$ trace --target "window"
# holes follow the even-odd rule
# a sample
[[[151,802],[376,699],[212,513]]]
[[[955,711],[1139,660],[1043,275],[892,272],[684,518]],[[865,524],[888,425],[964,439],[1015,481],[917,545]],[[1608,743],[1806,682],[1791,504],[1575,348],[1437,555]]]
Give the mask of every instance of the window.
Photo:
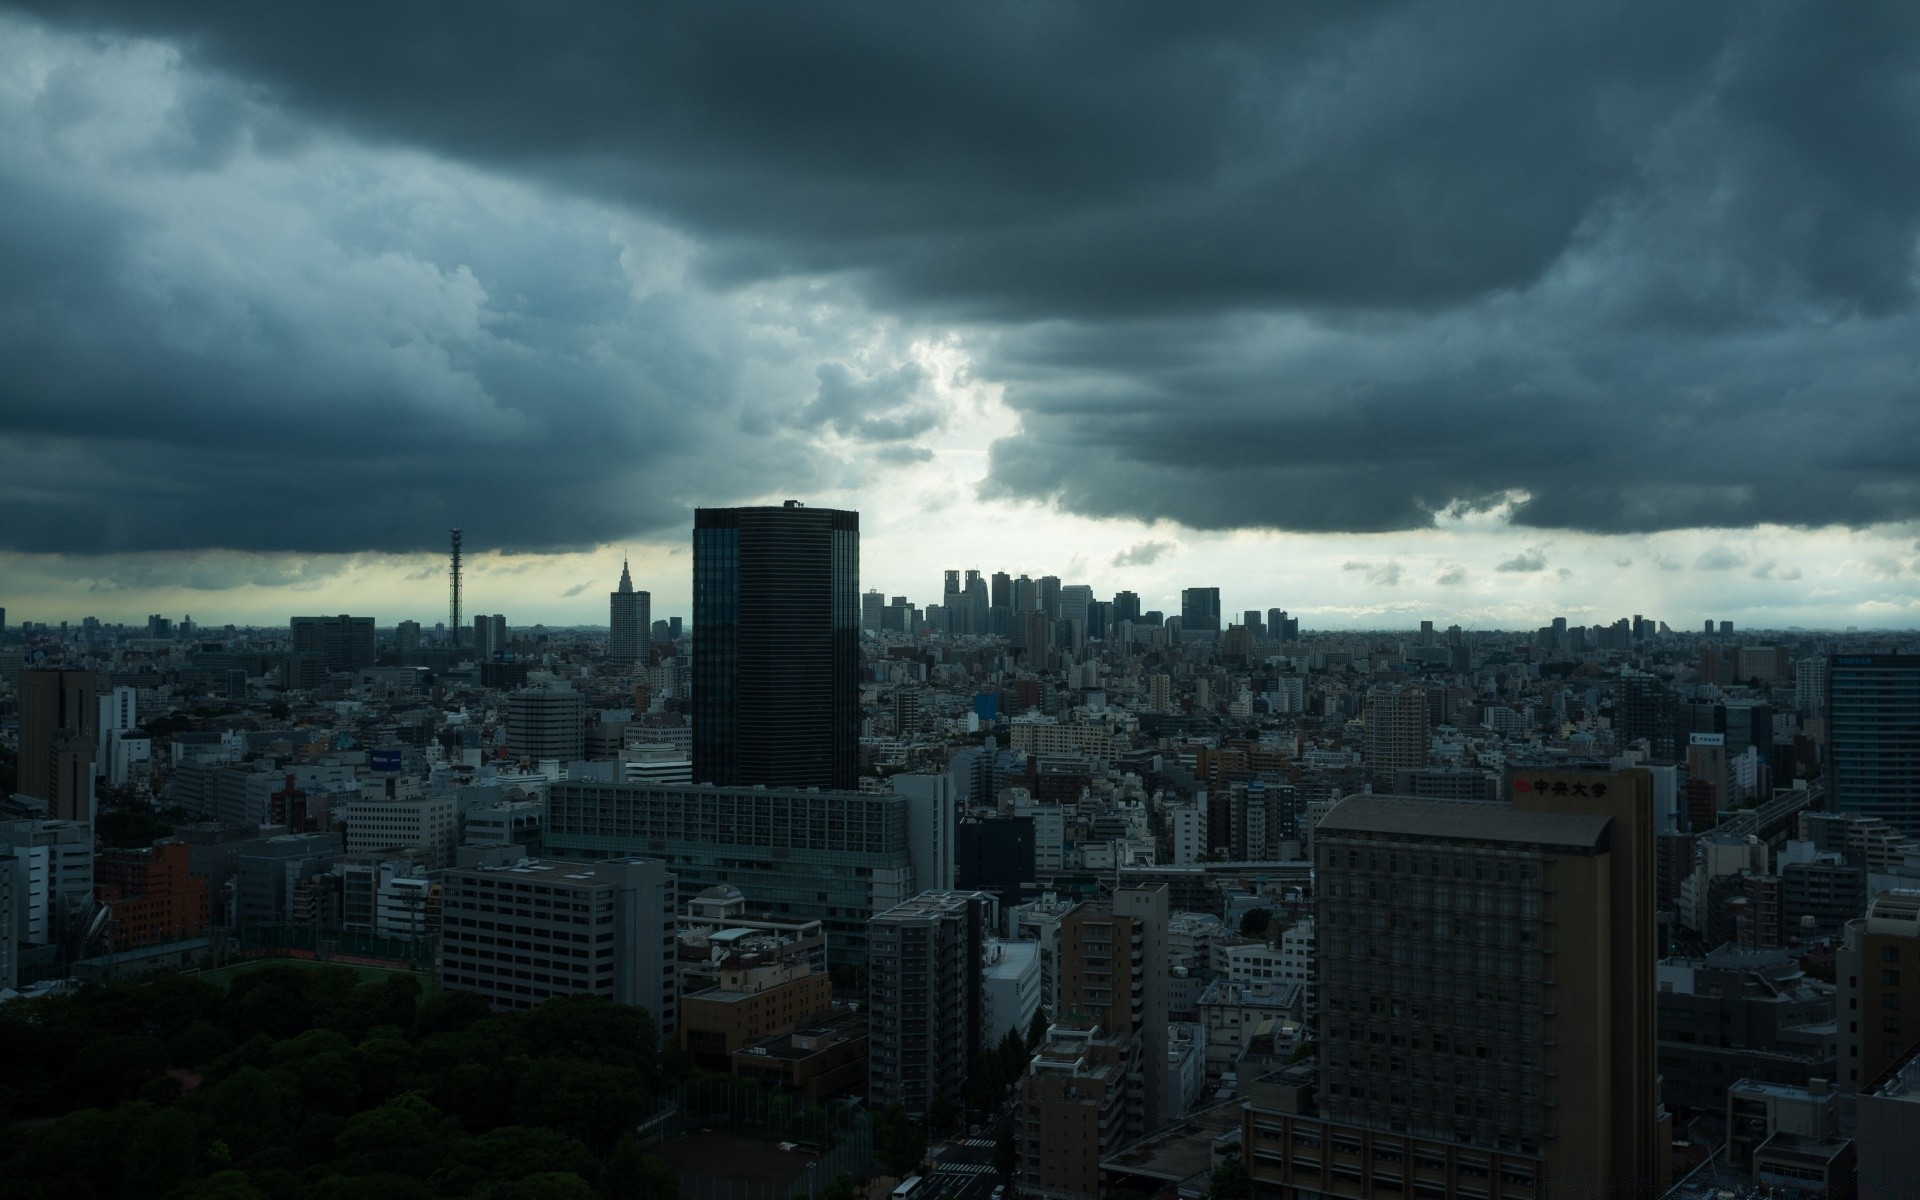
[[[1892,987],[1899,987],[1899,974],[1898,970],[1889,969],[1882,972],[1882,982],[1883,986]]]
[[[1883,962],[1897,963],[1899,960],[1899,948],[1896,946],[1883,946],[1881,958]]]

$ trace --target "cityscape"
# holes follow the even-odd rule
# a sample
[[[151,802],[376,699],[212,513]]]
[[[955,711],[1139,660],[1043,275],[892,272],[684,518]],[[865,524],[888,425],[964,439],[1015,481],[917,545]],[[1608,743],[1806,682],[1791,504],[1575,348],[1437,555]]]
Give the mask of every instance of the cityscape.
[[[0,848],[0,1018],[185,978],[238,995],[350,968],[384,1004],[465,1021],[593,998],[643,1014],[647,1085],[619,1129],[559,1126],[655,1172],[668,1194],[1295,1195],[1545,1196],[1769,1189],[1892,1195],[1917,1175],[1911,1133],[1920,1096],[1920,639],[1746,630],[1709,617],[1681,629],[1641,613],[1587,626],[1556,617],[1529,631],[1318,631],[1279,607],[1223,612],[1219,586],[1184,588],[1177,613],[1051,576],[950,569],[919,598],[860,589],[860,513],[789,502],[697,511],[690,535],[693,612],[661,615],[623,563],[600,627],[523,626],[472,608],[460,529],[449,531],[445,614],[386,626],[356,615],[292,615],[284,627],[20,621],[0,647],[12,745]],[[57,1061],[9,1094],[23,1113],[46,1101]]]
[[[0,1200],[1908,1200],[1920,1195],[1920,20],[1900,4],[1122,3],[210,4],[173,0],[0,0],[0,1064]]]

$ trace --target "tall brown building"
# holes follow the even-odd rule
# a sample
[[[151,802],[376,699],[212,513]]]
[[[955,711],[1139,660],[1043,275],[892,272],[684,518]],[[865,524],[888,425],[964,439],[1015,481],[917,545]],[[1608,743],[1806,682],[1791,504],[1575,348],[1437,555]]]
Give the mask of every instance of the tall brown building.
[[[1320,1012],[1318,1080],[1254,1090],[1244,1141],[1248,1168],[1277,1195],[1568,1196],[1659,1194],[1667,1185],[1669,1129],[1656,1078],[1654,903],[1651,780],[1643,771],[1521,771],[1510,780],[1512,807],[1383,796],[1349,796],[1316,829]]]
[[[19,674],[20,740],[17,791],[48,803],[50,818],[90,823],[93,815],[93,782],[98,714],[96,702],[96,675],[89,670],[29,670]]]
[[[1837,1008],[1842,1058],[1839,1069],[1842,1091],[1853,1093],[1869,1091],[1886,1072],[1920,1044],[1920,893],[1886,892],[1874,897],[1864,918],[1848,921],[1836,960]]]
[[[1116,890],[1109,901],[1083,903],[1061,916],[1057,957],[1059,1018],[1033,1059],[1022,1087],[1017,1167],[1021,1194],[1059,1199],[1096,1196],[1100,1159],[1163,1125],[1167,1118],[1167,925],[1170,903],[1165,883]]]
[[[1426,690],[1419,685],[1394,688],[1378,688],[1367,694],[1364,716],[1364,754],[1366,770],[1375,787],[1384,790],[1393,788],[1399,770],[1425,768],[1430,758],[1431,731]]]

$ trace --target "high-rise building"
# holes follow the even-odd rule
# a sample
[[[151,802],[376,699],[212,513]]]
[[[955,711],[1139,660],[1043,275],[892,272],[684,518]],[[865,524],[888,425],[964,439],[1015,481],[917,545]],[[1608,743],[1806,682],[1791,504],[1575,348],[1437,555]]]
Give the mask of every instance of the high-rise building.
[[[1655,900],[1650,777],[1638,771],[1513,769],[1511,807],[1364,795],[1345,798],[1315,828],[1319,1010],[1318,1082],[1256,1086],[1244,1128],[1247,1166],[1261,1185],[1346,1197],[1405,1194],[1437,1197],[1659,1195],[1667,1188],[1671,1123],[1660,1102],[1657,1070]]]
[[[1060,918],[1055,956],[1059,1012],[1021,1088],[1021,1117],[1016,1131],[1017,1169],[1023,1193],[1059,1197],[1096,1197],[1100,1159],[1162,1125],[1171,1116],[1173,1101],[1167,1086],[1167,962],[1169,894],[1166,884],[1117,888],[1108,902],[1082,902]]]
[[[677,909],[675,880],[658,860],[628,859],[584,863],[517,859],[513,864],[450,869],[443,875],[441,919],[443,958],[440,978],[445,989],[478,993],[497,1009],[528,1009],[556,995],[596,995],[648,1010],[663,1041],[677,1038]]]
[[[1012,587],[1012,608],[1016,618],[1039,608],[1037,584],[1028,576],[1024,574],[1014,581]]]
[[[997,900],[983,892],[928,891],[873,917],[868,926],[868,1102],[876,1107],[899,1103],[912,1118],[923,1118],[942,1097],[958,1111],[965,1106],[969,1070],[982,1045],[984,952],[986,939],[997,924]]]
[[[886,595],[876,590],[870,590],[862,595],[861,627],[863,631],[879,632],[883,627]]]
[[[564,780],[551,786],[545,836],[548,852],[585,858],[642,855],[664,859],[688,900],[707,887],[734,885],[758,907],[824,923],[834,964],[864,965],[867,920],[918,892],[912,867],[913,820],[918,816],[905,795],[756,787],[668,786]]]
[[[338,616],[291,617],[291,651],[296,657],[318,660],[327,672],[352,672],[373,665],[377,658],[373,617],[355,617],[342,614]]]
[[[1091,605],[1093,601],[1093,589],[1086,585],[1067,585],[1062,587],[1060,601],[1060,620],[1080,620],[1083,630],[1089,618]]]
[[[0,859],[12,861],[12,922],[15,941],[26,944],[51,944],[86,916],[94,892],[94,839],[92,829],[85,823],[60,820],[0,820]]]
[[[1012,580],[1009,574],[1003,571],[996,571],[990,578],[990,606],[996,608],[1011,608],[1013,603],[1012,596]]]
[[[1364,718],[1365,734],[1364,758],[1369,777],[1377,788],[1386,791],[1394,787],[1399,770],[1426,767],[1430,754],[1431,733],[1426,690],[1418,685],[1394,688],[1376,688],[1367,695]]]
[[[1211,638],[1222,629],[1220,589],[1216,587],[1182,589],[1181,631],[1183,639]]]
[[[1873,898],[1864,917],[1847,922],[1836,958],[1836,1019],[1840,1025],[1840,1084],[1843,1092],[1863,1092],[1920,1044],[1920,893],[1890,890]]]
[[[98,718],[95,672],[78,670],[26,670],[18,676],[19,738],[17,792],[47,803],[50,819],[91,824],[94,811],[93,795]]]
[[[1036,606],[1054,620],[1058,620],[1060,616],[1061,580],[1056,576],[1049,575],[1041,577],[1037,582],[1036,597]]]
[[[395,645],[396,651],[402,656],[417,654],[421,647],[422,628],[419,622],[411,620],[403,620],[396,625]]]
[[[1138,594],[1131,591],[1120,591],[1115,594],[1113,601],[1112,619],[1116,624],[1120,622],[1139,622],[1142,610]]]
[[[784,506],[696,510],[694,537],[694,619],[692,661],[693,759],[695,780],[726,786],[853,788],[858,780],[859,672],[858,512],[809,508],[789,500]]]
[[[515,757],[532,760],[551,759],[570,762],[585,758],[585,697],[568,687],[541,687],[516,690],[507,696],[507,728],[509,753]]]
[[[1920,655],[1835,655],[1829,659],[1827,685],[1828,756],[1827,763],[1828,804],[1834,812],[1881,817],[1905,836],[1920,838]]]
[[[633,589],[628,563],[623,558],[622,572],[617,589],[610,594],[609,660],[613,666],[626,666],[647,662],[649,635],[651,626],[650,593]]]

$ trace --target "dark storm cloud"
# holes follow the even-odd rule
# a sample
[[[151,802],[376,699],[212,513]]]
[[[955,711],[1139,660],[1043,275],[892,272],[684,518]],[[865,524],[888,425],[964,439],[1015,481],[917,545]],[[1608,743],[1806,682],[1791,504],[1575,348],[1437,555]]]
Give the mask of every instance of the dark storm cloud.
[[[904,318],[966,322],[975,336],[974,377],[1001,383],[1022,427],[993,448],[990,494],[1051,500],[1082,514],[1330,532],[1423,528],[1441,511],[1508,505],[1520,524],[1618,533],[1706,525],[1861,523],[1920,516],[1920,331],[1913,295],[1920,216],[1920,19],[1909,5],[1143,4],[484,6],[335,4],[316,6],[98,0],[28,5],[69,27],[160,35],[264,107],[633,207],[689,234],[704,278],[722,283],[836,271]],[[629,382],[578,346],[563,361],[480,354],[461,366],[504,403],[500,444],[553,441],[548,393],[596,417]],[[911,439],[938,419],[899,381],[829,356],[803,421],[876,444]],[[619,525],[612,461],[714,451],[711,441],[669,425],[655,442],[601,439],[553,486],[590,535]],[[561,292],[524,310],[530,348],[605,313],[593,296]],[[97,245],[81,212],[48,235],[87,243],[47,260],[117,262],[112,221]],[[43,501],[70,530],[113,523],[80,495]],[[423,519],[449,480],[416,454],[392,450],[422,481]],[[744,411],[736,427],[774,438],[796,418]],[[725,366],[709,359],[686,366],[693,387]]]

